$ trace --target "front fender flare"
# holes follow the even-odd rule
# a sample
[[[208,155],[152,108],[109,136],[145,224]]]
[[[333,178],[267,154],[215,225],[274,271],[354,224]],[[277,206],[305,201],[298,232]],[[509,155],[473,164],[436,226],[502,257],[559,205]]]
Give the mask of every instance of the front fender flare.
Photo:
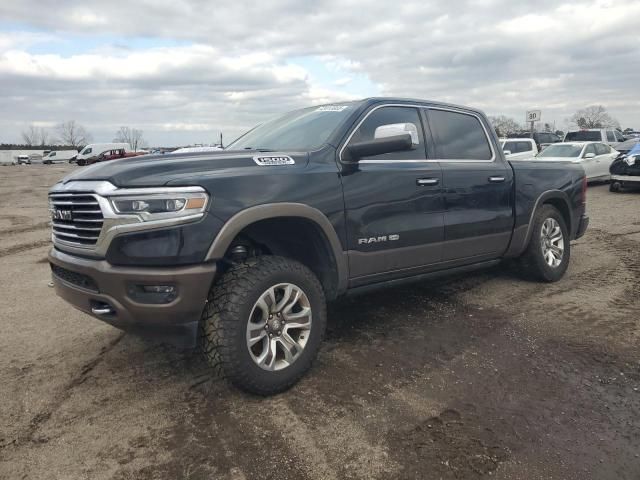
[[[304,218],[316,224],[324,234],[332,251],[335,260],[337,273],[337,291],[339,295],[346,290],[348,278],[348,267],[347,254],[343,250],[337,234],[328,218],[319,210],[308,205],[297,203],[275,203],[253,206],[238,212],[227,221],[218,233],[211,245],[206,256],[205,261],[216,260],[223,258],[232,242],[244,228],[258,221],[271,218],[292,217]]]

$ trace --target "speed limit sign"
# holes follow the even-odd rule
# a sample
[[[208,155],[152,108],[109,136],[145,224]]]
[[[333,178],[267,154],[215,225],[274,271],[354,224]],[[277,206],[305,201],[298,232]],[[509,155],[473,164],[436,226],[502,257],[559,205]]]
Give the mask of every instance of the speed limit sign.
[[[526,121],[529,122],[533,122],[540,121],[541,119],[541,110],[532,110],[526,112]]]

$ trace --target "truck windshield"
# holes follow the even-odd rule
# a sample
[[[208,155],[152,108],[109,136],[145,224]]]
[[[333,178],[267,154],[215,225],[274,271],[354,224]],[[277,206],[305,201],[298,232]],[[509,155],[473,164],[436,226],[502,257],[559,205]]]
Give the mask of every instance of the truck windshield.
[[[583,149],[583,145],[564,145],[552,144],[544,149],[537,157],[578,157]]]
[[[230,150],[251,149],[262,150],[273,150],[308,151],[316,149],[323,145],[339,125],[359,106],[359,102],[347,102],[341,104],[317,106],[289,112],[274,118],[254,128],[236,140],[225,149]]]
[[[599,130],[594,131],[584,130],[579,131],[568,132],[565,138],[565,141],[602,141],[601,134]]]

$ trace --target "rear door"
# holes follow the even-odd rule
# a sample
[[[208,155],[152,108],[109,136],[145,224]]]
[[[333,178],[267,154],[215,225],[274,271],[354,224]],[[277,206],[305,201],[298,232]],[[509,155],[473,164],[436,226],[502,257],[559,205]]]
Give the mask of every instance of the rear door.
[[[598,175],[605,177],[609,175],[609,168],[612,162],[615,157],[615,154],[612,154],[613,150],[609,145],[601,143],[595,144],[596,154],[596,163]]]
[[[442,168],[445,215],[443,261],[455,261],[466,263],[499,257],[506,249],[510,240],[513,226],[512,195],[514,178],[512,168],[499,157],[488,134],[490,127],[475,113],[455,109],[431,107],[427,109],[428,125],[432,138],[435,158]]]
[[[594,178],[599,176],[597,162],[597,154],[595,146],[595,143],[589,143],[585,148],[582,154],[582,164],[588,179]],[[593,154],[596,155],[592,158],[586,158],[588,154]]]
[[[347,237],[351,282],[353,286],[389,278],[395,275],[404,276],[408,270],[418,272],[442,260],[444,211],[441,188],[442,176],[439,162],[427,161],[427,156],[422,117],[418,106],[400,105],[382,105],[374,108],[367,113],[349,136],[345,145],[374,139],[380,127],[407,124],[414,125],[417,141],[412,150],[391,153],[362,158],[357,164],[343,169],[342,178],[347,226]]]

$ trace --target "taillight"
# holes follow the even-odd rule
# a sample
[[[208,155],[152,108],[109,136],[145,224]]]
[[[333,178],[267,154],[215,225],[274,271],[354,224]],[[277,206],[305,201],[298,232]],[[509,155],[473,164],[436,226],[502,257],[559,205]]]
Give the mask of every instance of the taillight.
[[[582,184],[581,199],[582,205],[586,205],[587,182],[587,178],[586,175],[585,175],[582,180]]]

